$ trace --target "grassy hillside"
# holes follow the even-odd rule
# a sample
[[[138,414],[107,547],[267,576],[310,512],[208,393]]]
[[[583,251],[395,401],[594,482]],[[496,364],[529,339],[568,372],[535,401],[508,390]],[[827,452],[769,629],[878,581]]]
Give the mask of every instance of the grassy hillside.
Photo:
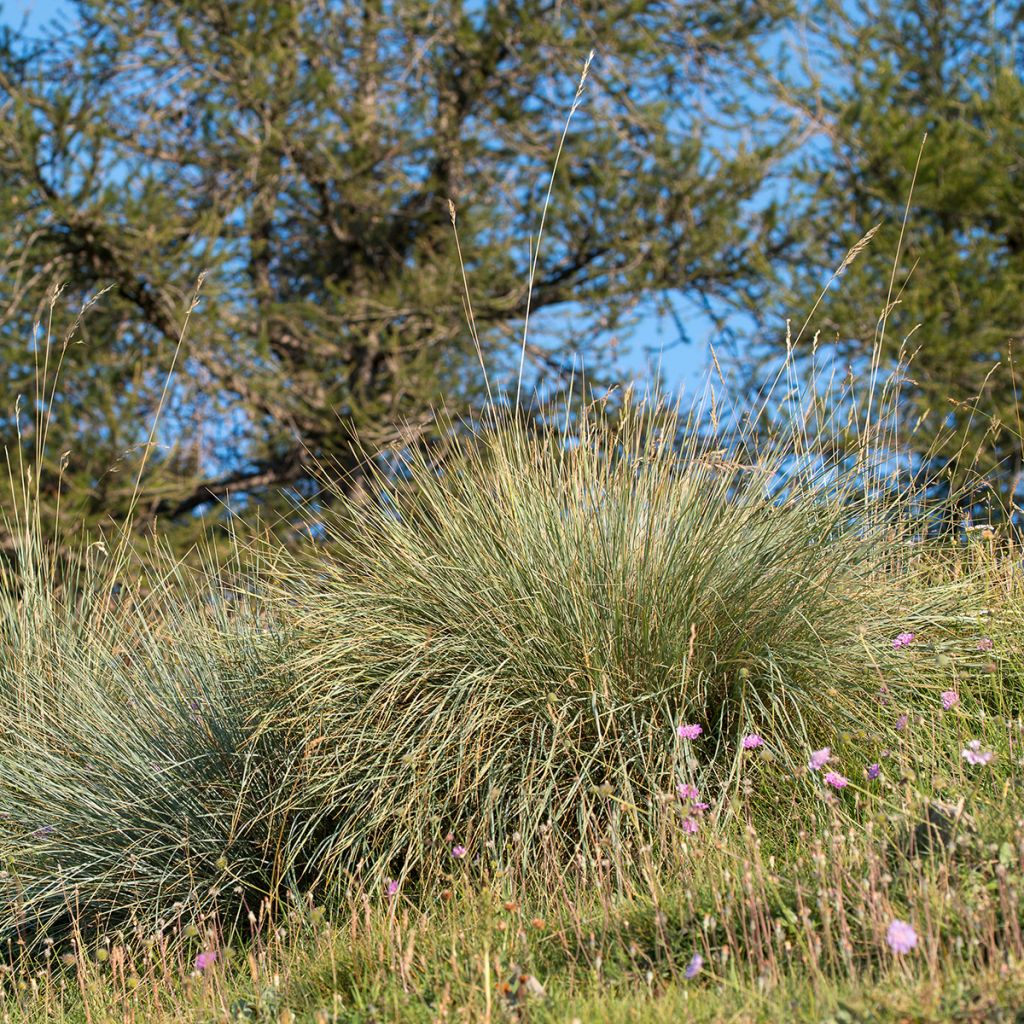
[[[240,544],[232,561],[200,571],[124,545],[59,556],[32,525],[31,487],[26,487],[20,547],[0,586],[0,853],[4,857],[0,929],[7,951],[0,994],[5,1020],[176,1021],[1009,1020],[1024,994],[1019,888],[1024,861],[1020,715],[1024,694],[1020,553],[1012,536],[981,529],[930,536],[918,494],[890,486],[897,448],[883,425],[853,429],[852,405],[842,396],[796,405],[767,400],[760,416],[690,415],[630,399],[615,417],[602,406],[538,432],[503,416],[454,434],[456,451],[441,468],[421,459],[379,482],[380,503],[352,507],[339,494],[301,551]]]

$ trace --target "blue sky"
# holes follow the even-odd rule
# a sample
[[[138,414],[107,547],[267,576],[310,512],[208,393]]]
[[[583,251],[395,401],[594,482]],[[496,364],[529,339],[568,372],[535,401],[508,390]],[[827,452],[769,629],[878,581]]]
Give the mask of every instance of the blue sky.
[[[714,326],[711,320],[699,311],[691,310],[686,317],[685,328],[692,341],[688,344],[677,344],[678,336],[675,325],[670,318],[647,317],[640,321],[632,338],[630,354],[624,359],[625,369],[639,378],[649,377],[659,366],[667,389],[673,391],[682,386],[689,392],[698,387],[706,371],[709,343],[715,343]],[[70,9],[65,0],[0,0],[0,24],[20,25],[27,16],[29,29],[38,29],[53,19],[68,17]]]
[[[27,14],[30,26],[35,27],[40,25],[54,16],[60,14],[63,5],[61,0],[4,0],[0,5],[0,22],[7,24],[20,24],[23,15]]]

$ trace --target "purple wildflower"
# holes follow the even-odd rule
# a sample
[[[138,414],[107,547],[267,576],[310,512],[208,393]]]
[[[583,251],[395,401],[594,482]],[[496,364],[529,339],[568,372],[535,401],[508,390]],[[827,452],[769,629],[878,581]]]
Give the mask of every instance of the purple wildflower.
[[[908,714],[902,714],[897,720],[895,725],[896,731],[901,731],[905,730],[908,724],[909,718]]]
[[[702,970],[704,962],[703,958],[699,953],[695,953],[690,960],[684,972],[684,974],[687,980],[693,980]]]
[[[966,748],[962,752],[962,756],[970,765],[986,765],[991,761],[994,755],[992,751],[981,751],[981,740],[975,739],[968,742]]]
[[[688,740],[693,740],[699,737],[703,731],[702,727],[698,724],[680,724],[677,728],[677,734],[681,739]]]
[[[831,754],[830,748],[826,747],[813,752],[809,760],[808,765],[809,769],[813,771],[819,771],[829,761]]]
[[[398,892],[400,883],[396,880],[389,880],[386,886],[386,894],[389,898],[395,896]]]
[[[467,853],[467,849],[462,845],[456,845],[452,847],[451,852],[452,857],[456,859],[461,859],[465,857]]]
[[[694,817],[689,815],[683,819],[682,826],[683,831],[688,834],[695,834],[698,830],[698,820]]]
[[[881,773],[881,768],[879,763],[873,763],[865,769],[868,780],[873,781],[879,777]]]
[[[209,950],[200,953],[196,958],[195,963],[195,969],[201,972],[212,966],[218,959],[218,950]]]
[[[915,641],[915,634],[908,632],[900,632],[892,642],[893,649],[898,650],[909,646]]]
[[[900,955],[908,953],[917,945],[918,937],[913,927],[909,924],[899,919],[894,919],[887,928],[886,939],[893,953]]]
[[[836,789],[840,789],[844,788],[848,785],[849,780],[838,772],[830,771],[825,774],[824,779],[825,783]]]
[[[993,642],[991,638],[987,637],[982,637],[977,644],[977,650],[984,652],[991,651],[993,648]]]
[[[691,810],[703,811],[709,807],[709,804],[699,801],[699,793],[696,786],[691,783],[682,783],[677,786],[677,794],[681,800],[689,802]]]
[[[764,745],[764,740],[759,734],[750,734],[743,737],[741,744],[743,749],[748,750],[754,749]]]
[[[941,692],[940,699],[944,710],[949,710],[959,702],[959,697],[955,690],[949,690]]]

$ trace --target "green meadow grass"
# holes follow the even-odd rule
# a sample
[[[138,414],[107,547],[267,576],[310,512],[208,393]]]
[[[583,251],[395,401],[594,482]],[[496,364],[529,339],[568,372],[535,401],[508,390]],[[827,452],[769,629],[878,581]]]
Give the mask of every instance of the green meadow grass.
[[[1021,997],[1022,758],[1022,584],[1014,538],[979,532],[927,541],[915,496],[887,487],[892,442],[879,428],[850,435],[843,404],[812,400],[766,436],[757,417],[710,436],[696,429],[707,417],[628,398],[614,417],[601,405],[538,430],[501,415],[453,434],[454,452],[441,467],[413,459],[399,482],[381,476],[379,504],[352,507],[338,494],[309,548],[240,547],[233,563],[192,570],[152,550],[139,560],[127,543],[60,558],[32,526],[30,493],[14,532],[23,540],[0,585],[0,938],[5,946],[0,999],[5,1020],[524,1021],[661,1020],[1006,1020]],[[914,928],[915,947],[894,952],[886,935],[897,919]],[[808,767],[811,752],[830,747],[823,770]]]

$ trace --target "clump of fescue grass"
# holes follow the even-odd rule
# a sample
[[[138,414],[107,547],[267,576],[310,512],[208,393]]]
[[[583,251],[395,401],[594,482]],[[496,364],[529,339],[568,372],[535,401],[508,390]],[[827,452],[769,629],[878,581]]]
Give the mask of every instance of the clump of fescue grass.
[[[786,776],[808,788],[803,767],[811,747],[869,742],[880,687],[903,700],[930,686],[938,657],[964,627],[948,610],[955,595],[909,542],[900,504],[868,487],[869,465],[844,474],[794,434],[759,445],[741,432],[724,445],[669,408],[627,400],[616,417],[601,408],[587,410],[569,427],[529,428],[497,413],[476,431],[453,430],[454,456],[440,465],[411,459],[401,482],[380,475],[377,502],[356,506],[339,497],[314,551],[301,555],[266,549],[242,569],[237,588],[173,565],[123,586],[133,572],[127,553],[94,549],[62,568],[30,539],[6,578],[0,608],[0,680],[4,757],[0,772],[0,843],[7,866],[0,929],[10,941],[64,940],[72,931],[195,917],[218,898],[230,925],[286,884],[305,887],[324,880],[379,888],[388,877],[424,891],[458,865],[506,870],[541,885],[563,876],[569,865],[586,877],[595,843],[608,844],[622,879],[647,870],[647,849],[677,844],[689,807],[675,795],[680,783],[696,784],[718,828],[734,817],[739,786],[763,785],[739,774],[742,735],[757,732]],[[891,636],[906,629],[930,629],[931,643],[911,657],[892,651]],[[680,740],[680,723],[700,724],[700,739]],[[747,805],[756,820],[777,812],[766,802]]]
[[[4,573],[0,586],[0,843],[4,869],[0,883],[0,937],[7,944],[38,946],[43,939],[65,943],[75,928],[104,930],[130,919],[150,929],[161,914],[180,920],[195,917],[219,890],[237,915],[275,889],[281,867],[274,799],[287,769],[282,752],[253,741],[252,722],[261,718],[264,684],[249,638],[252,628],[243,609],[228,606],[226,593],[200,593],[184,579],[147,580],[142,575],[120,588],[96,552],[56,584],[49,574],[53,565],[31,550],[22,552],[20,571]],[[167,601],[172,591],[185,600]]]
[[[945,621],[949,598],[930,593],[912,610],[902,589],[913,577],[896,502],[872,495],[864,466],[847,474],[784,439],[756,448],[748,434],[724,449],[672,409],[627,400],[616,419],[593,407],[568,427],[525,428],[517,417],[495,414],[440,467],[414,456],[406,467],[410,485],[379,476],[380,502],[325,518],[325,539],[308,562],[285,563],[276,580],[278,612],[290,637],[291,684],[263,729],[304,750],[301,787],[307,841],[320,843],[324,871],[370,865],[386,874],[418,876],[444,866],[454,846],[529,870],[550,856],[569,861],[598,837],[640,846],[655,839],[678,783],[697,783],[703,792],[727,790],[741,735],[757,731],[791,770],[841,731],[863,730],[883,682],[896,689],[923,684],[929,666],[893,658],[891,638],[918,617]],[[701,739],[687,743],[675,735],[679,723],[701,724]]]

